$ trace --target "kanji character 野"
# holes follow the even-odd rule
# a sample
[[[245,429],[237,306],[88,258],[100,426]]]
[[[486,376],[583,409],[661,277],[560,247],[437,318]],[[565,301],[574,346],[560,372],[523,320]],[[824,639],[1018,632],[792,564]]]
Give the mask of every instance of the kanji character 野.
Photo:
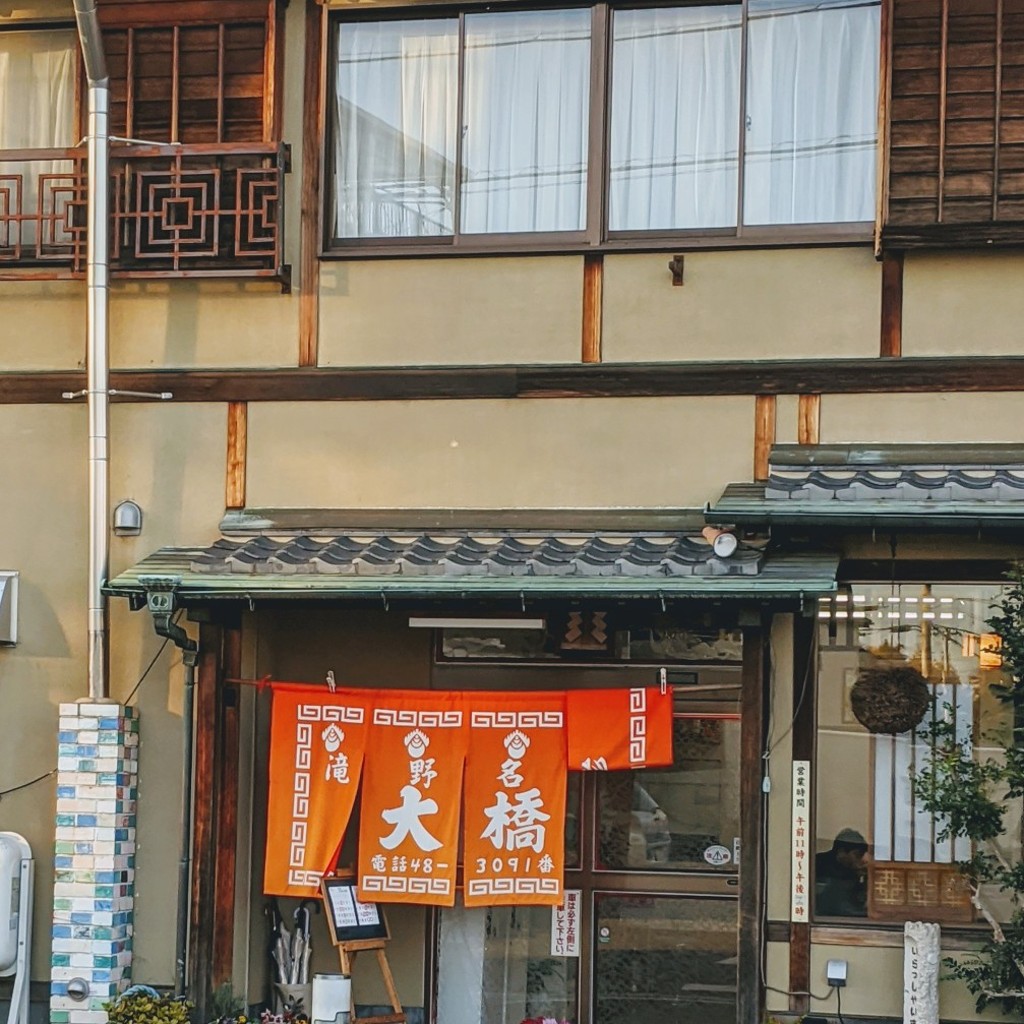
[[[381,816],[383,820],[396,826],[390,835],[381,838],[380,844],[387,849],[395,849],[408,835],[422,851],[434,851],[444,845],[429,833],[420,820],[423,816],[437,814],[438,804],[432,799],[424,799],[413,785],[405,785],[400,792],[402,802],[399,807],[382,811]]]

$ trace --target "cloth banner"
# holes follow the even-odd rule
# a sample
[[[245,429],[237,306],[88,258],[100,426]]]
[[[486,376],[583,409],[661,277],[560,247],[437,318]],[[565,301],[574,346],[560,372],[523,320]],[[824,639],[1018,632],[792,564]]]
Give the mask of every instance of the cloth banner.
[[[469,729],[464,810],[464,900],[466,907],[517,904],[562,904],[563,894],[566,783],[565,708],[564,693],[479,693],[466,696]]]
[[[409,691],[378,691],[373,694],[371,712],[372,743],[367,752],[361,808],[358,865],[358,899],[368,902],[425,903],[448,906],[454,905],[461,787],[466,745],[462,701],[460,693],[428,693]]]
[[[567,692],[568,740],[568,770],[614,770],[637,769],[672,765],[673,760],[672,722],[673,698],[669,687],[662,693],[659,686],[649,688],[576,690]]]
[[[323,687],[274,686],[273,692],[269,770],[269,788],[264,890],[266,894],[318,898],[321,875],[332,868],[355,802],[364,756],[368,729],[365,692],[341,691],[326,693]]]

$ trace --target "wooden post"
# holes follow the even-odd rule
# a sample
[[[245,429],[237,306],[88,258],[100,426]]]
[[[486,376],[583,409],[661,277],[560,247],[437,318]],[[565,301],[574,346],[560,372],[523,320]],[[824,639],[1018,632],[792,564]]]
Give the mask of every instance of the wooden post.
[[[326,29],[326,8],[316,0],[306,0],[305,35],[305,64],[303,82],[303,106],[302,175],[300,211],[299,310],[299,343],[298,366],[315,367],[318,362],[319,330],[320,246],[323,227],[320,202],[322,171],[323,110],[322,89],[323,40]]]
[[[247,446],[247,402],[229,402],[227,408],[227,445],[225,503],[226,509],[241,509],[245,507],[246,494]]]
[[[353,998],[351,1024],[406,1024],[407,1018],[400,1001],[386,954],[386,939],[370,939],[339,942],[338,948],[341,972],[352,977],[356,953],[363,951],[374,951],[392,1009],[394,1013],[362,1017],[356,1017]]]
[[[584,257],[582,341],[582,362],[587,363],[598,363],[602,361],[603,286],[603,256],[599,254],[589,254]]]
[[[820,443],[820,420],[821,394],[801,394],[798,400],[798,443],[802,445],[816,445]]]
[[[741,777],[740,782],[741,844],[739,912],[737,1024],[760,1024],[763,1016],[763,994],[760,966],[762,933],[763,869],[763,794],[762,790],[763,762],[766,717],[764,712],[766,680],[770,677],[769,648],[765,633],[768,624],[763,621],[759,626],[743,628],[743,655],[741,713]]]
[[[769,458],[771,449],[775,443],[777,418],[777,400],[775,395],[757,395],[755,399],[754,460],[754,481],[768,480],[769,472]]]
[[[902,355],[903,272],[904,268],[904,255],[901,251],[884,254],[882,261],[881,327],[880,348],[880,356],[897,357]]]

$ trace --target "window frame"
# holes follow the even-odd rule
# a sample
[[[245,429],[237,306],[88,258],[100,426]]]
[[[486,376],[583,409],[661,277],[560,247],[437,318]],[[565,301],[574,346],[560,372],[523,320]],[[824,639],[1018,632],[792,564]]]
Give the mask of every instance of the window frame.
[[[998,563],[1002,572],[994,571],[996,564],[965,560],[962,567],[951,561],[941,563],[923,562],[896,563],[888,572],[881,571],[882,563],[860,563],[862,571],[841,575],[838,593],[850,593],[858,587],[910,587],[928,584],[936,587],[975,588],[1005,588],[1010,563]],[[903,932],[904,922],[892,919],[821,914],[817,910],[817,900],[815,855],[812,851],[810,870],[810,905],[806,923],[817,932],[857,930],[862,933]],[[821,732],[820,719],[820,691],[823,675],[820,657],[824,650],[816,638],[814,642],[814,667],[810,684],[813,689],[813,698],[809,703],[813,719],[812,729],[810,803],[811,807],[811,826],[809,830],[813,850],[820,838],[818,820],[821,761],[819,752]],[[943,922],[943,934],[957,934],[973,941],[975,936],[988,932],[989,926],[977,913],[972,921]],[[954,857],[950,862],[926,861],[910,861],[906,863],[957,865]],[[816,608],[814,622],[816,636],[821,624]],[[869,852],[873,858],[875,844],[873,836],[869,843]]]
[[[748,225],[743,224],[746,145],[746,132],[742,130],[746,117],[749,0],[689,0],[564,0],[556,9],[589,9],[591,13],[591,42],[585,219],[584,230],[576,232],[465,233],[459,232],[462,138],[457,131],[453,193],[453,234],[446,236],[425,236],[342,238],[333,233],[336,137],[337,125],[330,107],[334,99],[340,31],[344,25],[370,22],[456,19],[458,23],[457,124],[463,111],[465,16],[480,11],[526,11],[550,9],[539,3],[513,2],[496,4],[481,0],[464,0],[458,6],[441,0],[413,8],[395,5],[389,0],[372,0],[357,10],[346,6],[330,9],[325,20],[324,72],[321,77],[322,143],[321,247],[319,257],[327,260],[367,257],[565,254],[700,249],[787,247],[810,245],[860,245],[874,242],[875,218],[863,221]],[[728,227],[609,231],[612,51],[614,11],[674,8],[687,6],[724,6],[740,8],[739,115],[737,157],[737,224]],[[879,39],[879,88],[883,77],[885,54]],[[876,205],[881,185],[875,160]],[[876,153],[881,139],[876,127]]]

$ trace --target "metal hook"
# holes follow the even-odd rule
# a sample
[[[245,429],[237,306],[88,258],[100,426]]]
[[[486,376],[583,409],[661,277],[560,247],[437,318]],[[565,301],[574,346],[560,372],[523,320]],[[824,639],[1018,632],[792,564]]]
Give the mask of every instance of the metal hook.
[[[662,695],[666,695],[668,682],[667,677],[667,669],[663,666],[659,671],[660,692]]]
[[[525,594],[522,590],[520,593],[521,607],[522,612],[526,612],[526,605]]]
[[[387,611],[389,610],[389,604],[387,596],[385,592],[381,590],[381,597],[383,605],[384,610]]]
[[[659,591],[659,598],[661,607],[661,611],[664,613],[666,610],[666,602],[665,597],[663,592]]]
[[[333,670],[327,670],[325,681],[330,693],[334,693],[336,690],[336,679]]]

